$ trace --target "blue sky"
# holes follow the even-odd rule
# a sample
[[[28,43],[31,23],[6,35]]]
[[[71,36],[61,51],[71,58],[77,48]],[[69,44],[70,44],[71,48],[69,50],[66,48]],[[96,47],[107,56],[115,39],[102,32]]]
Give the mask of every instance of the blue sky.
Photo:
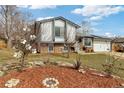
[[[18,6],[20,7],[22,11],[27,12],[27,11],[31,13],[32,15],[32,19],[39,20],[46,18],[49,18],[58,16],[62,16],[80,25],[82,20],[83,21],[86,20],[90,22],[93,30],[94,30],[93,34],[99,35],[114,36],[124,36],[124,20],[123,22],[124,16],[124,6],[116,6],[118,5],[110,6],[105,5],[99,6],[101,5],[91,6],[73,5],[55,6],[47,5],[45,6],[41,5],[37,6],[31,5],[33,6],[29,6],[25,5],[27,6]]]

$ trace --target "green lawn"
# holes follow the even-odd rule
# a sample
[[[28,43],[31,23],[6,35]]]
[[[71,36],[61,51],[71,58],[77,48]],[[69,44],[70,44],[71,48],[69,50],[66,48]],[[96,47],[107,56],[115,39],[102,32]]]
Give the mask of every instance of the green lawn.
[[[80,58],[81,56],[82,65],[83,65],[93,68],[97,69],[101,71],[103,71],[102,63],[103,65],[106,61],[106,57],[108,57],[107,55],[103,54],[88,54],[86,55],[81,55]],[[64,57],[62,54],[53,54],[55,55],[51,54],[53,55],[43,54],[30,54],[26,60],[26,61],[30,61],[43,60],[47,60],[49,57],[49,60],[55,62],[55,61],[68,62],[73,63],[75,60],[77,56],[77,54],[73,53],[69,56],[71,57],[69,58]],[[0,50],[0,63],[3,64],[5,63],[14,61],[15,62],[19,62],[14,58],[13,57],[13,52],[10,50],[3,49],[5,50]],[[124,78],[124,70],[119,70],[117,74],[115,74]],[[120,60],[116,63],[120,63],[123,65],[120,67],[124,68],[124,58],[122,61],[122,59]]]
[[[3,64],[9,61],[14,59],[15,60],[13,57],[13,51],[8,49],[0,49],[0,63]]]

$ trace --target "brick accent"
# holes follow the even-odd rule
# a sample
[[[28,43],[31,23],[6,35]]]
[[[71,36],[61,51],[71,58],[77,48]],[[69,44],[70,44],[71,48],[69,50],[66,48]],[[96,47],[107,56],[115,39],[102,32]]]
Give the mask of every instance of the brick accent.
[[[40,53],[48,53],[48,44],[40,44]]]
[[[54,44],[54,53],[62,53],[62,49],[64,48],[63,44]]]
[[[50,51],[50,53],[62,53],[62,49],[64,49],[64,45],[62,44],[54,44],[53,47],[53,51]],[[47,44],[43,43],[45,44],[40,44],[40,53],[48,53],[48,47],[49,49],[48,45],[50,44]]]

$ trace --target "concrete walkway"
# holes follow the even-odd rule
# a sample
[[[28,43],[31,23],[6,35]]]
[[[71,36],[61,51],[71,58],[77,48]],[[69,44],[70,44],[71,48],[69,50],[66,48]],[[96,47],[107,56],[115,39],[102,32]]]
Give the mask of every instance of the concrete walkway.
[[[119,57],[124,59],[124,53],[120,52],[111,52],[111,55]]]
[[[78,51],[78,54],[85,55],[95,54],[99,54],[95,52],[87,53],[82,51]]]
[[[78,54],[84,55],[97,54],[109,54],[107,55],[111,54],[109,55],[119,57],[124,59],[124,53],[120,52],[96,52],[90,53],[86,53],[82,51],[78,51]]]

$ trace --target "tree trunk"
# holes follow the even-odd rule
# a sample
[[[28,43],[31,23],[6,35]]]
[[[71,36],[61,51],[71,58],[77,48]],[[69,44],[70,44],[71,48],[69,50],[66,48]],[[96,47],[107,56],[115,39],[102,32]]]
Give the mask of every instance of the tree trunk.
[[[22,56],[20,63],[21,61],[21,67],[23,68],[25,65],[25,60],[24,62],[25,56],[24,54],[23,57]]]
[[[12,48],[12,41],[13,40],[9,39],[7,41],[7,48]]]
[[[68,49],[67,58],[71,57],[70,56],[70,46],[68,44]]]

